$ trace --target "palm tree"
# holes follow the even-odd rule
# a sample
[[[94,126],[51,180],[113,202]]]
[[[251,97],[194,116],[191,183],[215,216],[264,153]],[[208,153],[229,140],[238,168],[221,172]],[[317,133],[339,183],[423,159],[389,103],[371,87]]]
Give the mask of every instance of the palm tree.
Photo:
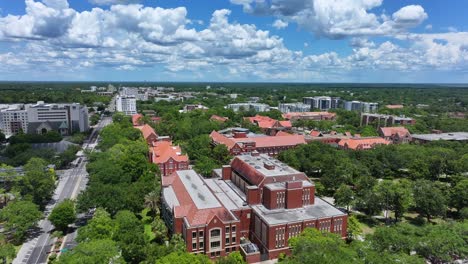
[[[157,215],[159,215],[159,204],[160,196],[158,192],[154,191],[153,191],[143,197],[145,201],[144,203],[145,207],[151,209]]]

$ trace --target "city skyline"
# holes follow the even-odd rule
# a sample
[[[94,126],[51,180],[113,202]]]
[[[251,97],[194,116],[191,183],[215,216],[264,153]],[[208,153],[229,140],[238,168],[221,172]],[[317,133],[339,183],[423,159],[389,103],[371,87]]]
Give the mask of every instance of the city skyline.
[[[88,1],[64,0],[24,0],[0,4],[0,80],[57,81],[198,81],[237,82],[350,82],[462,83],[468,83],[468,29],[462,11],[467,9],[468,3],[433,1],[383,1],[379,0],[343,1],[300,0],[294,1],[275,0],[271,1],[238,0],[209,1],[158,1],[92,0]]]

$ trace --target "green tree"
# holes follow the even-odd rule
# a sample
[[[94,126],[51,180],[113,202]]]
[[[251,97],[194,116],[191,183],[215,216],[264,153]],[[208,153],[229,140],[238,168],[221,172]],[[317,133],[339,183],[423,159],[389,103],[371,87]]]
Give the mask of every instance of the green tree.
[[[348,217],[347,224],[347,232],[348,240],[355,240],[358,236],[362,234],[362,229],[361,225],[359,221],[355,215],[351,215]]]
[[[94,214],[92,219],[84,226],[78,229],[78,234],[77,241],[101,240],[111,239],[113,235],[115,230],[115,226],[113,221],[108,212],[101,208],[97,208]]]
[[[416,210],[422,215],[425,216],[428,221],[434,216],[441,216],[445,215],[447,207],[446,199],[443,194],[441,190],[436,187],[434,183],[426,180],[419,180],[414,183],[414,188],[413,192],[415,203]]]
[[[119,248],[115,242],[111,240],[92,240],[85,242],[79,243],[73,250],[65,253],[58,259],[58,263],[63,264],[95,264],[110,263],[121,264],[126,263],[121,256]]]
[[[216,160],[217,160],[219,164],[223,165],[224,164],[228,164],[232,158],[232,157],[226,145],[220,144],[214,147],[212,151],[212,157]]]
[[[10,203],[0,211],[0,220],[5,222],[4,227],[6,232],[12,232],[14,241],[16,243],[20,243],[24,238],[27,232],[30,228],[34,227],[41,218],[42,214],[39,210],[38,206],[33,203],[29,201],[14,201]]]
[[[210,176],[213,170],[214,169],[218,167],[218,165],[214,160],[209,157],[205,156],[203,156],[196,161],[194,168],[197,172],[206,177]]]
[[[16,255],[16,251],[13,245],[9,243],[8,242],[5,237],[4,235],[0,235],[0,259],[4,264],[8,263],[12,263],[11,262]]]
[[[339,206],[345,206],[348,213],[349,213],[349,208],[352,203],[353,203],[354,198],[354,194],[353,190],[347,185],[343,184],[342,183],[335,193],[334,197],[335,201],[335,204]]]
[[[182,264],[210,264],[211,262],[208,258],[208,257],[202,254],[196,255],[185,252],[175,252],[163,257],[155,262],[158,264],[171,264],[175,263]]]
[[[174,251],[184,252],[186,249],[186,245],[184,240],[181,235],[182,234],[175,234],[171,237],[170,241],[170,245],[173,247]]]
[[[240,252],[236,251],[231,253],[227,256],[219,259],[216,262],[216,264],[246,264],[246,263]]]
[[[5,142],[6,138],[5,134],[4,133],[3,134],[1,130],[0,132],[0,143]]]
[[[20,186],[20,191],[22,195],[27,197],[30,196],[33,202],[42,207],[46,202],[52,198],[53,192],[55,188],[55,173],[46,170],[46,163],[44,160],[37,158],[33,158],[28,161],[24,168],[25,170],[25,176],[21,179]]]
[[[286,258],[283,262],[292,264],[299,263],[355,263],[359,263],[356,252],[346,245],[346,243],[337,235],[330,233],[323,233],[313,228],[307,228],[298,236],[290,239],[288,243],[292,249],[292,255]]]
[[[48,218],[55,227],[57,229],[64,232],[66,231],[69,225],[73,223],[76,219],[75,203],[71,200],[67,199],[60,203],[55,206]]]
[[[452,206],[458,210],[459,211],[466,207],[468,207],[468,179],[466,179],[459,181],[455,186],[455,187],[451,189],[450,204]]]
[[[130,263],[139,263],[143,260],[144,256],[144,249],[146,244],[146,240],[144,232],[144,227],[140,220],[136,217],[134,213],[126,210],[118,212],[115,217],[115,223],[116,229],[113,235],[113,239],[122,250],[122,255],[125,260]]]

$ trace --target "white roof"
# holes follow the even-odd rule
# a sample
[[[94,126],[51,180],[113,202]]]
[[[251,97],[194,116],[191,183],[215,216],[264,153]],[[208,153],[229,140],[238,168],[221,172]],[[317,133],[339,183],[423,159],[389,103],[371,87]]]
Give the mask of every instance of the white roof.
[[[221,207],[221,205],[202,179],[194,170],[184,170],[176,172],[180,178],[191,198],[194,203],[198,209],[205,209]]]

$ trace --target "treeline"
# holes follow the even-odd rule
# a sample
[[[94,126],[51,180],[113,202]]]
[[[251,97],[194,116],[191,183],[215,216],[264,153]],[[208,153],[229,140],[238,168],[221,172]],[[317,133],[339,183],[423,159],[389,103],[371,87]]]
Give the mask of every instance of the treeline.
[[[408,144],[383,146],[367,151],[343,151],[316,141],[284,152],[280,153],[279,159],[305,173],[316,180],[316,187],[319,194],[324,195],[334,196],[337,204],[348,208],[352,206],[371,216],[378,214],[384,210],[392,211],[397,219],[402,217],[408,210],[413,210],[429,220],[434,216],[445,216],[449,214],[462,218],[468,217],[468,194],[464,189],[468,188],[468,181],[464,175],[468,170],[468,144],[455,142],[438,142],[422,145],[412,145]],[[451,208],[456,209],[457,214],[452,213]]]
[[[400,224],[389,227],[380,227],[376,229],[374,234],[367,236],[365,241],[355,241],[347,243],[334,234],[322,233],[315,229],[307,229],[297,237],[290,239],[289,244],[292,249],[292,255],[288,257],[282,256],[279,263],[295,264],[300,263],[332,263],[336,264],[363,263],[400,263],[423,264],[428,262],[433,263],[450,263],[456,260],[468,258],[467,237],[468,222],[463,222],[434,225],[427,225],[423,227],[418,227],[406,224]]]

